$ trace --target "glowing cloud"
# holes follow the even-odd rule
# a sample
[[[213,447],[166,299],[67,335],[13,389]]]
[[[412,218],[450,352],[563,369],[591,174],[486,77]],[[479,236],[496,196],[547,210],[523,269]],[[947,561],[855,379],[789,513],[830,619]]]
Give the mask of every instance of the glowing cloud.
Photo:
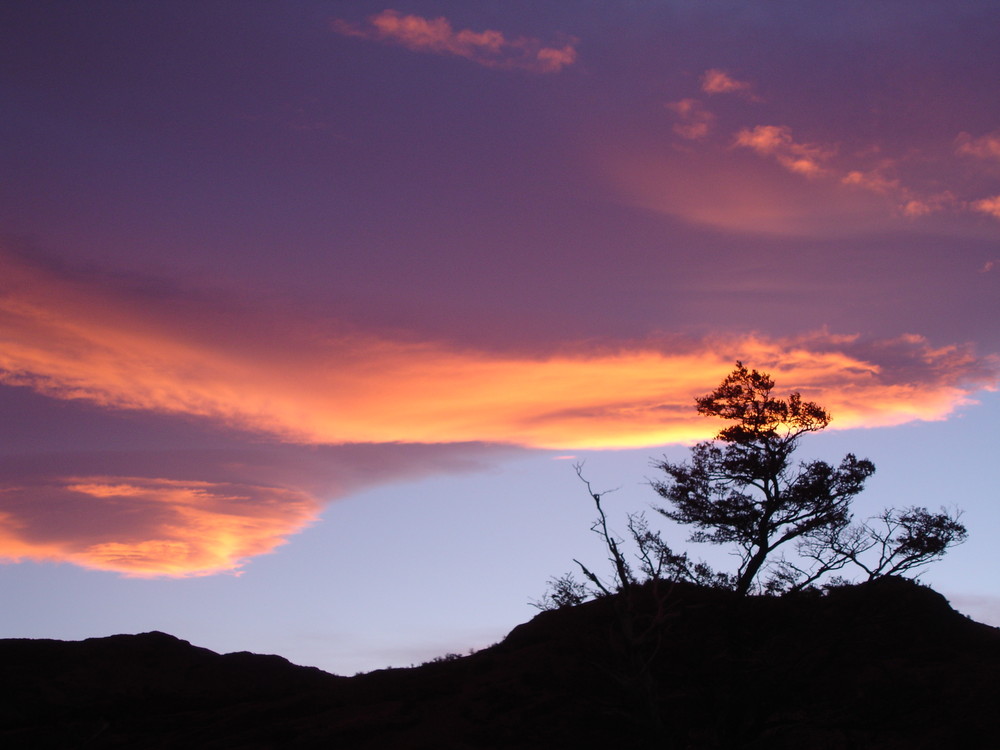
[[[910,218],[916,218],[950,209],[961,205],[953,193],[946,192],[918,197],[913,197],[909,191],[900,190],[903,200],[900,209],[904,215]]]
[[[315,520],[324,503],[355,487],[435,470],[468,467],[469,441],[564,449],[653,446],[709,438],[719,427],[695,413],[692,398],[708,391],[739,359],[773,374],[781,386],[824,404],[835,415],[834,428],[866,427],[945,418],[980,389],[997,386],[999,364],[962,346],[936,347],[915,334],[881,342],[821,332],[785,339],[740,334],[683,342],[640,342],[612,349],[584,345],[534,356],[457,348],[434,342],[406,342],[370,334],[331,333],[286,312],[185,293],[183,300],[134,294],[118,280],[77,276],[0,254],[0,384],[26,386],[57,399],[82,400],[105,407],[194,416],[253,431],[258,439],[252,449],[66,456],[6,457],[0,463],[0,560],[54,560],[131,576],[196,576],[239,571],[250,557],[268,553]]]
[[[992,197],[976,201],[971,204],[973,210],[990,215],[996,218],[1000,219],[1000,194]]]
[[[821,164],[831,158],[835,152],[832,148],[794,142],[790,129],[786,126],[757,126],[751,130],[746,128],[738,132],[734,140],[734,145],[748,148],[761,155],[773,157],[784,167],[790,171],[811,178],[823,175],[826,171]]]
[[[842,184],[860,187],[873,192],[881,194],[886,194],[893,193],[900,190],[900,183],[898,179],[890,179],[886,177],[878,170],[873,170],[869,171],[852,171],[845,175],[841,180]]]
[[[891,161],[888,167],[884,165],[868,171],[851,171],[841,179],[841,184],[862,188],[871,192],[891,197],[895,201],[898,212],[909,219],[916,219],[945,211],[966,208],[951,191],[919,194],[905,186],[897,179],[884,177],[883,170],[891,167]]]
[[[241,330],[255,332],[252,337],[211,330],[213,316],[194,310],[190,329],[173,309],[166,315],[115,296],[113,288],[94,289],[9,264],[0,304],[0,383],[24,385],[56,398],[83,399],[108,407],[196,415],[301,444],[482,441],[551,448],[638,447],[704,438],[714,429],[692,411],[691,399],[719,380],[738,358],[773,372],[782,384],[805,391],[831,408],[840,427],[891,425],[915,419],[941,419],[967,400],[971,392],[997,383],[996,362],[979,360],[963,347],[934,348],[918,337],[872,345],[857,338],[819,333],[791,340],[752,336],[718,337],[682,345],[647,342],[611,350],[582,346],[537,357],[453,348],[442,344],[395,341],[371,335],[289,337],[286,326],[270,335],[266,312],[244,312]]]
[[[974,139],[969,133],[962,132],[956,139],[956,150],[958,154],[984,159],[1000,160],[1000,129]]]
[[[759,100],[756,96],[752,94],[752,87],[750,83],[734,79],[725,72],[718,69],[709,69],[702,75],[701,86],[702,91],[711,95],[720,94],[737,94],[753,100]]]
[[[555,73],[574,63],[578,57],[572,39],[559,46],[544,46],[539,40],[526,37],[507,38],[502,32],[494,30],[478,32],[466,29],[456,31],[446,18],[429,19],[414,15],[406,15],[394,10],[388,9],[369,18],[367,27],[338,19],[331,23],[332,30],[344,35],[400,45],[412,51],[463,57],[486,67],[502,69],[516,69],[541,73]]]
[[[0,487],[0,560],[15,561],[25,559],[69,562],[86,568],[118,572],[130,577],[185,577],[237,571],[249,557],[268,553],[317,518],[319,502],[304,493],[273,487],[136,477],[83,476],[10,483]]]
[[[675,133],[684,138],[694,140],[705,138],[708,134],[715,118],[713,114],[705,109],[699,101],[694,99],[681,99],[683,100],[668,103],[666,107],[677,115],[678,122],[673,127]]]
[[[362,488],[443,471],[460,472],[479,469],[513,449],[482,445],[397,445],[301,446],[253,441],[241,446],[238,436],[230,435],[225,448],[22,454],[0,457],[0,562],[24,560],[66,562],[87,568],[115,572],[130,577],[189,577],[222,573],[240,574],[249,558],[269,553],[316,520],[324,504]]]
[[[1000,130],[976,137],[964,132],[951,143],[926,143],[904,149],[879,142],[858,142],[857,134],[846,130],[836,144],[797,140],[788,125],[760,125],[740,128],[729,138],[729,148],[748,149],[811,181],[812,190],[790,189],[740,159],[721,154],[721,141],[709,137],[712,132],[725,129],[730,112],[710,113],[697,98],[682,98],[664,105],[674,114],[673,133],[694,143],[670,146],[676,152],[696,156],[686,162],[675,155],[656,155],[657,144],[641,134],[636,140],[648,142],[638,147],[622,142],[598,157],[605,172],[631,202],[694,223],[734,231],[786,235],[835,234],[898,226],[898,219],[917,220],[937,214],[978,212],[996,216],[993,198],[969,199],[982,189],[968,179],[970,173],[983,170],[992,176],[1000,159]],[[702,93],[709,95],[734,94],[745,100],[760,102],[749,82],[739,80],[720,69],[708,69],[699,80]],[[980,160],[979,169],[957,168],[956,160],[942,158],[948,150]]]

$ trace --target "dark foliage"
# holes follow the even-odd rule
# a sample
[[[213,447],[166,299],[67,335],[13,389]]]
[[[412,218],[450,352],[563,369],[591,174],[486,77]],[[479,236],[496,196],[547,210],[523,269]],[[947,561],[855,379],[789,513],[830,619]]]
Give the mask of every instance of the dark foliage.
[[[576,559],[586,581],[581,584],[571,573],[549,581],[549,592],[533,605],[544,610],[576,605],[592,596],[607,596],[645,581],[678,581],[732,590],[740,594],[796,592],[823,582],[847,581],[830,575],[846,569],[860,569],[869,581],[884,576],[911,574],[942,557],[948,550],[968,538],[959,512],[929,512],[925,507],[891,508],[866,521],[854,522],[850,504],[876,469],[871,461],[848,454],[836,466],[821,460],[793,463],[793,455],[802,437],[827,427],[832,419],[825,409],[793,392],[785,400],[773,396],[774,380],[739,363],[714,392],[695,400],[699,414],[731,421],[711,440],[696,444],[688,462],[655,461],[654,466],[666,473],[666,479],[650,483],[667,505],[655,509],[666,518],[694,528],[688,540],[736,546],[740,561],[734,573],[719,571],[672,548],[642,513],[628,515],[628,533],[636,558],[632,564],[625,554],[627,541],[611,533],[602,500],[605,493],[595,492],[577,464],[576,470],[599,514],[592,527],[604,545],[613,574],[609,581]]]
[[[818,581],[822,576],[851,564],[861,567],[871,578],[905,573],[940,558],[948,548],[965,540],[967,530],[947,510],[935,515],[922,508],[885,511],[878,519],[884,528],[873,522],[852,525],[851,503],[875,470],[873,463],[849,453],[836,465],[819,460],[796,463],[791,458],[803,436],[828,427],[832,417],[820,406],[792,392],[786,400],[774,397],[772,377],[739,363],[714,392],[695,400],[698,413],[730,422],[711,440],[695,445],[687,462],[658,461],[655,465],[668,476],[652,485],[668,505],[656,509],[666,518],[694,528],[690,541],[735,545],[741,558],[735,574],[728,576],[692,565],[686,555],[677,555],[645,526],[632,531],[642,556],[650,560],[650,548],[664,564],[657,567],[683,579],[730,585],[741,595],[762,588],[769,591],[796,590]],[[798,550],[796,556],[774,556],[791,548]],[[868,553],[878,558],[868,562]]]

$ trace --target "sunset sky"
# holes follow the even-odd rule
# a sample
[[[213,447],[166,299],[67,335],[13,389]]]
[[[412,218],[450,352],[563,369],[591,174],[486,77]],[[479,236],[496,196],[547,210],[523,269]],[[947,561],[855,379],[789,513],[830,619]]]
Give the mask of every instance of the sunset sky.
[[[0,534],[0,637],[79,638],[159,629],[217,651],[256,650],[344,674],[490,645],[531,615],[548,577],[572,570],[574,557],[602,564],[588,497],[572,470],[576,461],[607,498],[615,526],[653,502],[651,458],[684,459],[690,444],[720,429],[692,408],[740,359],[833,412],[831,429],[802,444],[805,455],[837,461],[850,450],[879,468],[857,505],[860,519],[888,505],[962,508],[971,539],[922,576],[965,613],[1000,626],[1000,492],[996,478],[1000,393],[1000,9],[994,0],[535,2],[272,2],[268,1],[24,2],[0,4]],[[725,549],[690,546],[693,554],[730,567]],[[664,524],[667,539],[684,548],[685,530]]]

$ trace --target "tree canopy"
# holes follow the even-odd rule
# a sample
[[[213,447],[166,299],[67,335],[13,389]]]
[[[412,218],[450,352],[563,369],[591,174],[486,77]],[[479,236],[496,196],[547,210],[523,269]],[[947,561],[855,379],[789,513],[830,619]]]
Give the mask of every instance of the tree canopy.
[[[786,400],[773,397],[774,381],[767,375],[738,364],[715,391],[696,400],[698,413],[730,422],[714,439],[695,445],[689,462],[660,461],[655,465],[668,475],[666,480],[653,482],[654,489],[669,505],[656,509],[664,516],[681,524],[695,526],[691,541],[735,544],[742,554],[733,585],[739,593],[748,593],[770,557],[781,546],[810,537],[832,534],[850,523],[850,502],[864,488],[865,480],[876,471],[873,462],[849,454],[836,466],[820,460],[793,465],[791,457],[803,435],[824,429],[832,418],[823,408],[793,392]]]
[[[650,483],[665,504],[654,507],[661,516],[693,529],[688,541],[734,546],[740,559],[734,573],[715,570],[684,552],[675,552],[642,513],[628,515],[628,531],[637,556],[635,565],[625,560],[625,541],[611,532],[601,496],[577,470],[598,510],[598,519],[591,528],[602,538],[612,564],[614,583],[605,583],[596,573],[577,561],[586,579],[597,588],[591,592],[570,575],[550,580],[552,592],[536,606],[547,608],[572,605],[592,594],[607,595],[644,579],[674,579],[733,589],[743,595],[757,591],[780,592],[799,590],[848,567],[859,569],[869,579],[910,573],[938,559],[968,536],[958,512],[932,512],[923,507],[890,508],[871,518],[856,523],[850,506],[876,468],[870,460],[848,453],[835,465],[822,460],[793,461],[793,455],[803,437],[828,427],[832,416],[822,407],[794,392],[782,399],[774,395],[775,383],[769,374],[749,369],[740,362],[713,392],[694,400],[698,413],[727,422],[713,439],[695,444],[687,461],[656,460],[653,465],[666,476]]]

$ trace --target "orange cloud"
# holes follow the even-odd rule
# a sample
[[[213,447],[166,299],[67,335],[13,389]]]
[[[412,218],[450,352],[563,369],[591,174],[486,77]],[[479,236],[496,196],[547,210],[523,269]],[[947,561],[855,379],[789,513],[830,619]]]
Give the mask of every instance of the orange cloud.
[[[695,415],[691,400],[721,379],[737,358],[774,373],[782,385],[803,390],[832,409],[839,427],[892,425],[916,419],[943,419],[977,390],[997,383],[996,362],[980,360],[962,347],[934,348],[918,337],[872,346],[860,339],[820,333],[792,339],[745,336],[717,337],[670,348],[651,341],[608,350],[582,346],[534,356],[455,348],[435,342],[403,342],[370,335],[295,335],[295,325],[270,332],[267,313],[242,311],[240,331],[253,331],[253,338],[212,330],[214,316],[195,309],[189,325],[172,310],[159,313],[146,302],[132,301],[105,285],[98,288],[7,261],[0,293],[0,383],[28,386],[55,398],[82,399],[111,408],[193,415],[268,434],[291,443],[404,442],[444,443],[479,441],[564,449],[649,446],[704,438],[717,428]]]
[[[117,572],[130,577],[186,577],[238,571],[248,558],[271,552],[289,537],[317,519],[320,506],[316,498],[290,489],[242,484],[115,476],[77,476],[6,484],[0,491],[0,560],[11,561],[29,560],[69,562],[85,568]]]
[[[718,69],[709,69],[702,75],[701,86],[702,91],[711,95],[718,94],[737,94],[756,101],[760,99],[751,93],[752,87],[750,83],[734,79],[725,72]]]
[[[541,73],[557,73],[577,60],[574,39],[559,46],[546,47],[537,39],[522,37],[508,39],[501,31],[491,30],[477,32],[467,29],[456,31],[446,18],[429,19],[414,15],[407,15],[388,9],[369,18],[367,27],[338,19],[330,23],[333,30],[341,34],[371,40],[397,44],[413,51],[463,57],[486,67],[504,69],[517,69]]]
[[[792,137],[790,128],[786,126],[757,126],[752,129],[744,129],[738,132],[733,145],[749,148],[761,155],[774,157],[781,165],[790,171],[811,178],[823,175],[826,171],[822,164],[833,156],[834,152],[833,148],[795,142]]]
[[[713,114],[705,109],[699,101],[694,99],[681,99],[683,100],[668,103],[666,107],[676,114],[678,121],[673,128],[675,133],[684,138],[694,140],[701,139],[707,136],[715,118]]]
[[[250,558],[272,551],[316,520],[323,505],[358,489],[444,471],[457,472],[480,469],[501,455],[513,453],[513,449],[482,445],[380,445],[302,446],[256,441],[241,446],[236,436],[229,436],[226,448],[71,452],[0,456],[0,561],[34,560],[71,563],[86,568],[114,572],[129,577],[189,577],[223,573],[239,574]]]
[[[958,154],[984,159],[1000,160],[1000,129],[974,139],[969,133],[964,132],[960,133],[956,140],[956,150]]]

